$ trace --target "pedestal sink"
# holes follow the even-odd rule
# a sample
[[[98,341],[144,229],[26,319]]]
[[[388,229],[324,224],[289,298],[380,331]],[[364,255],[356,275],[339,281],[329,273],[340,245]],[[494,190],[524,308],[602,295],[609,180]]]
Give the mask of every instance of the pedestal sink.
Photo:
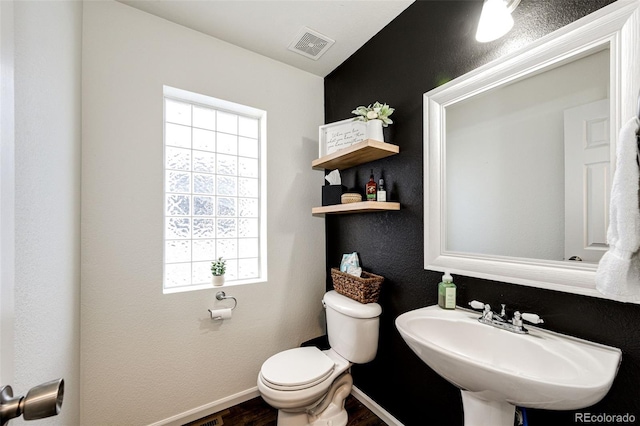
[[[478,322],[479,313],[459,309],[446,311],[435,305],[403,313],[396,320],[396,327],[410,348],[432,369],[451,383],[461,389],[464,410],[465,426],[485,425],[490,426],[513,426],[515,406],[556,410],[572,410],[588,407],[601,400],[608,392],[617,373],[621,358],[621,351],[615,348],[532,327],[529,328],[529,334],[517,334]]]

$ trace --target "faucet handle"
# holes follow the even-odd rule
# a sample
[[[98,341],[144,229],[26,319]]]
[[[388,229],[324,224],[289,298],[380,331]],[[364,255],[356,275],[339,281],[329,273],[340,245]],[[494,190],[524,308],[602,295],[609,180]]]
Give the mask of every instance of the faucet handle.
[[[539,315],[531,313],[522,313],[521,315],[523,320],[524,320],[533,324],[540,324],[545,323],[543,319],[539,317]]]
[[[482,302],[476,300],[472,300],[474,301],[469,302],[469,306],[474,309],[483,310],[485,306],[486,305]]]
[[[522,327],[523,325],[522,315],[519,311],[515,311],[512,318],[511,323],[516,327]]]

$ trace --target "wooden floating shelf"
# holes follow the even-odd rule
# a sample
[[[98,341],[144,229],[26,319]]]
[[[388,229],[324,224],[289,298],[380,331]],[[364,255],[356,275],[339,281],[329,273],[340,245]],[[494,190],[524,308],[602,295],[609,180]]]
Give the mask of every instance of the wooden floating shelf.
[[[400,203],[398,202],[361,201],[353,203],[330,205],[331,206],[313,207],[312,210],[312,214],[338,214],[361,213],[371,212],[390,211],[395,211],[400,210]]]
[[[390,156],[399,153],[399,146],[371,139],[367,139],[348,147],[340,150],[328,155],[312,161],[312,168],[317,169],[346,169],[358,165]]]

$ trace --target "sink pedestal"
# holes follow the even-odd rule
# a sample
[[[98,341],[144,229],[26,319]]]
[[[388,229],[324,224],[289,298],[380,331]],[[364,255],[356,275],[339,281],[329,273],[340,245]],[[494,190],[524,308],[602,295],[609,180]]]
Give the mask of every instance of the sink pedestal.
[[[513,426],[515,414],[515,406],[509,403],[500,401],[489,401],[479,398],[472,392],[461,390],[464,414],[464,426]]]

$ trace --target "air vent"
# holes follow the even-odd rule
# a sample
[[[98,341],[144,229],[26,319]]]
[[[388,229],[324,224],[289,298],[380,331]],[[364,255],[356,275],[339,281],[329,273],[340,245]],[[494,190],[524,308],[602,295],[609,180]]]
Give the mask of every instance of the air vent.
[[[216,413],[195,421],[194,421],[182,426],[223,426],[224,424],[221,413]],[[227,410],[222,414],[227,414],[230,412]]]
[[[306,27],[303,27],[298,33],[293,41],[289,45],[288,49],[311,59],[316,60],[330,48],[333,45],[335,41],[317,32]]]

